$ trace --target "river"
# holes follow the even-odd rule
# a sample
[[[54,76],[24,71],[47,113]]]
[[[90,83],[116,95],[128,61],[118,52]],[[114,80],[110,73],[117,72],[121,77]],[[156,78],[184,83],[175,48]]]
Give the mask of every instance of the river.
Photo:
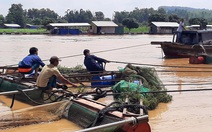
[[[75,36],[60,36],[38,35],[0,35],[0,57],[1,55],[0,64],[1,66],[17,64],[21,59],[27,55],[30,47],[37,47],[39,50],[39,56],[44,60],[48,60],[51,56],[55,55],[63,58],[59,65],[70,67],[83,64],[84,55],[81,55],[84,49],[90,49],[91,52],[98,52],[94,54],[100,57],[115,61],[130,62],[145,64],[163,65],[196,66],[188,63],[188,58],[180,59],[164,59],[159,45],[151,45],[150,41],[172,41],[172,35],[115,35],[89,36],[85,35]],[[211,115],[212,107],[212,91],[199,91],[197,92],[177,92],[169,93],[173,96],[173,100],[169,104],[161,103],[155,110],[149,111],[149,121],[152,131],[153,132],[197,132],[202,131],[207,132],[211,132],[212,128],[211,124],[212,120],[212,113]],[[203,88],[211,88],[211,85],[197,85],[201,83],[211,83],[211,72],[187,72],[188,70],[199,71],[205,70],[200,68],[182,69],[181,67],[180,71],[184,70],[186,72],[157,72],[160,78],[164,84],[180,84],[165,87],[170,90],[198,89]],[[67,131],[73,131],[79,129],[67,120],[63,119],[58,121],[19,127],[11,129],[3,130],[1,132],[19,132],[28,131],[32,132],[37,131],[43,132],[52,131],[62,132]],[[119,66],[124,68],[125,64],[113,63],[108,63],[106,66],[106,70],[117,70]],[[24,108],[29,106],[20,102],[16,101],[13,110]],[[160,68],[162,67],[154,67],[158,70],[175,71],[178,69],[168,67]],[[10,105],[11,100],[3,96],[0,96],[0,100],[6,103],[6,105]],[[105,103],[109,102],[113,98],[107,97],[104,101]],[[212,67],[209,65],[201,64],[200,67]],[[50,62],[45,61],[46,64]],[[189,85],[182,85],[184,84],[191,84]],[[106,51],[104,52],[100,52],[98,51]]]

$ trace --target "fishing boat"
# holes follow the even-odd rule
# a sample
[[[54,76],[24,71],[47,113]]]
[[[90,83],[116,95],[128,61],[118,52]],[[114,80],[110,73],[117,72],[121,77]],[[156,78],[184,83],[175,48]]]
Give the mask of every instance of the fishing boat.
[[[181,38],[179,39],[177,39],[177,32],[173,34],[173,38],[172,41],[152,41],[151,44],[160,44],[162,49],[164,53],[166,58],[187,58],[191,56],[193,56],[197,54],[199,55],[206,54],[211,55],[212,53],[212,30],[203,30],[189,31],[185,30],[187,31],[182,31]]]
[[[89,132],[87,131],[97,132],[102,131],[107,132],[116,131],[114,132],[125,131],[138,131],[149,132],[151,131],[150,127],[148,123],[148,113],[145,107],[141,105],[137,106],[141,109],[141,114],[136,114],[126,111],[127,108],[134,106],[129,104],[117,102],[113,102],[108,105],[103,104],[94,100],[89,99],[82,96],[77,98],[73,93],[63,89],[64,90],[59,90],[54,92],[47,98],[54,102],[57,101],[66,100],[70,102],[67,106],[64,111],[63,117],[75,123],[83,129],[78,132]],[[44,97],[45,92],[35,87],[35,81],[31,78],[20,78],[17,74],[16,68],[1,68],[3,69],[0,75],[0,95],[11,96],[12,100],[13,100],[11,106],[13,105],[14,99],[18,99],[24,101],[29,102],[29,100],[36,105],[42,106],[44,101],[48,101]],[[86,76],[80,73],[80,76],[75,76],[71,77],[79,81],[78,79]],[[22,125],[20,120],[19,122],[15,122],[17,126]],[[92,78],[89,74],[88,78]],[[54,96],[55,99],[50,99]],[[103,81],[105,80],[100,80]]]

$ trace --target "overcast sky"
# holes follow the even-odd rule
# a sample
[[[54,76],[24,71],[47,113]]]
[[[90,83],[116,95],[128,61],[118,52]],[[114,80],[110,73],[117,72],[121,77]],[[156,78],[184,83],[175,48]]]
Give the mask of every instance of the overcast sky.
[[[136,8],[134,7],[143,8],[152,8],[156,9],[160,6],[179,6],[188,7],[199,8],[212,9],[212,1],[208,0],[0,0],[0,14],[5,15],[3,16],[7,15],[8,11],[8,10],[11,6],[11,4],[19,4],[19,3],[23,5],[23,9],[27,9],[38,8],[36,9],[47,8],[53,10],[61,16],[64,16],[67,9],[73,10],[77,10],[81,9],[86,10],[90,10],[91,12],[102,11],[106,17],[112,18],[114,11],[131,11]]]

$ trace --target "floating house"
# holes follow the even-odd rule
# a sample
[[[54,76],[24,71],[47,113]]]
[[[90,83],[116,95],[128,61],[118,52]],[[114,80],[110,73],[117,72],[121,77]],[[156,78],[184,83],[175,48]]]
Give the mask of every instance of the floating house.
[[[20,28],[21,26],[17,24],[4,24],[4,26],[3,24],[4,28]]]
[[[118,28],[119,26],[112,21],[92,21],[91,23],[91,27],[90,32],[92,32],[94,34],[116,34],[120,33],[118,34],[122,33],[119,31],[122,30]]]
[[[152,34],[173,34],[177,29],[179,25],[177,22],[151,22],[150,27],[149,33]]]
[[[86,33],[88,32],[90,28],[90,24],[88,23],[50,23],[46,26],[50,29],[51,34],[66,35],[70,34],[74,35],[83,34],[81,33]]]

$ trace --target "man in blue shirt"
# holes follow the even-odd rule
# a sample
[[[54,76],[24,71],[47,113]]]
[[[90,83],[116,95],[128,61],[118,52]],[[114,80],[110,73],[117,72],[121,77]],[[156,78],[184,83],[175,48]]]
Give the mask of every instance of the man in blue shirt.
[[[87,49],[86,48],[83,52],[83,53],[85,56],[84,61],[84,65],[85,65],[87,70],[94,74],[97,73],[102,72],[104,71],[103,64],[103,63],[110,62],[106,60],[98,57],[94,55],[90,55],[90,51]]]
[[[30,74],[31,73],[35,70],[34,78],[35,77],[37,77],[38,70],[41,65],[43,67],[45,65],[38,55],[38,49],[35,47],[31,47],[33,48],[30,48],[29,52],[30,54],[24,58],[20,63],[19,61],[18,67],[19,67],[18,69],[20,73]]]

